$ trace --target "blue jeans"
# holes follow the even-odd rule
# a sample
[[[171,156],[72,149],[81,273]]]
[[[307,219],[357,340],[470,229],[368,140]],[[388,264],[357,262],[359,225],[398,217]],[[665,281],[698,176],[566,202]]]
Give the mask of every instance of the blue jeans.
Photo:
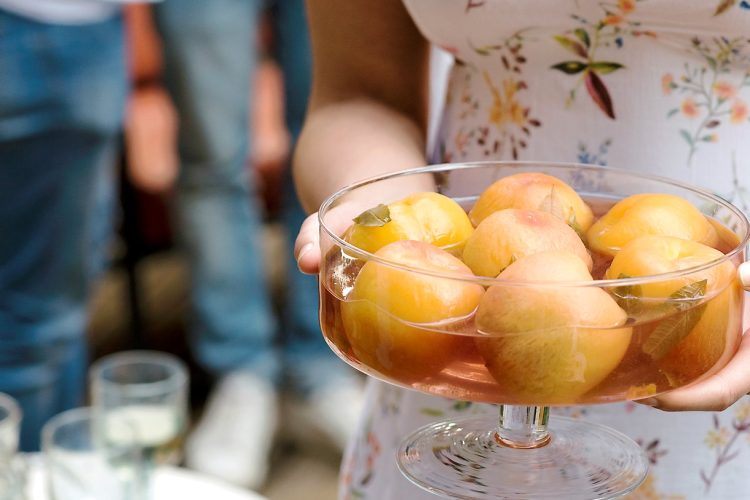
[[[120,18],[85,26],[60,26],[38,23],[0,10],[0,235],[0,390],[18,399],[24,413],[21,441],[22,450],[38,449],[40,427],[53,415],[83,402],[87,358],[85,332],[86,306],[92,280],[103,267],[106,245],[109,240],[117,140],[122,121],[126,87],[122,26]]]
[[[289,292],[281,323],[284,335],[277,337],[278,325],[268,295],[261,252],[259,204],[246,163],[248,149],[248,101],[256,58],[254,43],[262,0],[174,0],[155,5],[156,22],[164,42],[167,82],[180,116],[180,150],[182,165],[175,205],[177,229],[189,259],[194,317],[191,335],[194,354],[204,367],[217,376],[241,368],[276,383],[285,382],[302,393],[330,381],[332,370],[343,370],[344,364],[337,360],[323,340],[318,322],[317,284],[315,278],[298,274],[290,247],[283,258],[290,260]],[[279,56],[285,73],[288,121],[295,137],[301,126],[309,90],[309,44],[302,0],[283,0],[276,3]],[[292,238],[304,217],[289,181],[286,199],[285,220]]]
[[[277,327],[265,281],[262,248],[258,239],[260,227],[259,207],[246,164],[248,148],[248,110],[252,69],[255,65],[256,53],[252,50],[261,0],[170,0],[153,6],[164,49],[166,82],[180,117],[179,142],[181,169],[175,196],[174,211],[177,234],[189,262],[193,316],[190,337],[194,356],[208,371],[217,376],[239,369],[249,369],[259,376],[276,382],[280,375],[280,361],[273,343]]]

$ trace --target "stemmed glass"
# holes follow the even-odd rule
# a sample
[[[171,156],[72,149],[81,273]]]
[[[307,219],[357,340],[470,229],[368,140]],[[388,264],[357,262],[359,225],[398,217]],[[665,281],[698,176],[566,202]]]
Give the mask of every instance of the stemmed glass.
[[[573,499],[614,498],[632,491],[645,479],[649,462],[638,444],[617,431],[601,425],[564,417],[549,418],[550,406],[608,403],[651,397],[707,377],[722,368],[737,350],[741,336],[742,289],[736,270],[744,260],[750,227],[742,212],[723,199],[683,183],[631,171],[585,165],[536,162],[481,162],[430,166],[383,176],[342,189],[324,202],[319,211],[322,262],[320,272],[321,322],[326,340],[337,355],[358,370],[395,385],[453,399],[498,404],[498,418],[473,416],[428,425],[404,439],[398,455],[399,468],[408,479],[428,491],[454,498],[554,498]],[[594,280],[507,280],[469,276],[369,253],[349,244],[341,235],[361,209],[391,203],[427,185],[469,209],[484,189],[498,179],[522,172],[540,172],[559,178],[575,189],[599,217],[622,198],[643,193],[662,193],[680,196],[701,211],[718,231],[723,258],[690,269],[636,278],[601,279],[610,261],[594,254]],[[450,296],[460,301],[473,295],[482,296],[477,309],[431,320],[429,308],[446,307],[438,299]],[[608,324],[602,304],[613,304],[627,315],[626,321]],[[660,297],[648,291],[668,288],[675,283],[684,284],[679,293]],[[722,276],[721,286],[705,289],[705,276]],[[461,255],[461,248],[445,248],[446,252]],[[501,328],[491,319],[502,316]],[[377,210],[367,212],[377,218]]]

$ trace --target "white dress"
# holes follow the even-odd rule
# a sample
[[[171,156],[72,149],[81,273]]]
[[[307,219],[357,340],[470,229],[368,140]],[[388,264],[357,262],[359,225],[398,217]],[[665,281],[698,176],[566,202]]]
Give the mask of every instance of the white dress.
[[[573,161],[635,169],[680,179],[718,193],[746,211],[750,211],[750,107],[750,1],[739,0],[403,0],[420,30],[430,41],[456,58],[448,80],[448,92],[432,159],[436,163],[491,159]],[[667,413],[630,403],[553,410],[611,426],[629,435],[645,448],[651,463],[651,474],[631,499],[750,499],[750,398],[744,398],[724,412]],[[418,427],[445,418],[477,412],[498,413],[492,406],[445,400],[370,380],[360,433],[351,444],[342,465],[340,499],[433,499],[403,478],[395,465],[395,452],[401,439]]]

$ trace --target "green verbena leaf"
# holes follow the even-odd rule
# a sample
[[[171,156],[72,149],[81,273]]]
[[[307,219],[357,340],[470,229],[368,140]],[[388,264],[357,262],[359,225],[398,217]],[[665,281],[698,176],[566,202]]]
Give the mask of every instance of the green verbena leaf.
[[[622,285],[614,288],[613,287],[612,294],[620,307],[628,313],[628,316],[633,317],[642,312],[644,305],[642,300],[643,296],[642,287],[639,285]],[[633,277],[622,273],[616,279],[628,279]]]
[[[643,351],[657,361],[661,359],[683,340],[687,337],[699,321],[705,310],[707,304],[702,304],[687,311],[677,313],[672,316],[661,321],[659,325],[651,334],[643,345]]]
[[[392,220],[390,216],[390,212],[388,206],[380,204],[363,212],[353,219],[356,224],[367,227],[381,227]]]
[[[685,286],[673,293],[669,298],[679,301],[690,301],[702,298],[705,294],[707,287],[707,279],[704,279]],[[681,302],[677,302],[676,306],[682,309],[689,308],[692,303]]]
[[[673,307],[675,314],[662,320],[658,326],[651,334],[643,345],[643,351],[657,361],[661,359],[690,334],[700,320],[706,308],[706,303],[693,305],[705,295],[707,284],[705,279],[685,286],[678,290],[670,296],[670,303]]]
[[[538,208],[541,211],[550,213],[555,216],[564,221],[566,220],[565,215],[565,208],[560,198],[555,191],[555,187],[554,184],[551,188],[550,193],[543,199]]]
[[[571,213],[567,220],[567,225],[573,229],[584,243],[586,242],[586,235],[577,220],[575,213],[571,211]]]

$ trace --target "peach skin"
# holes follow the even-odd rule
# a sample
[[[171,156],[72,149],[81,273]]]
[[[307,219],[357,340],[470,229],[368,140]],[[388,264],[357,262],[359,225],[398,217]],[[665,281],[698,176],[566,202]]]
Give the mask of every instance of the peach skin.
[[[521,404],[569,404],[604,380],[620,363],[631,341],[631,328],[623,327],[628,317],[609,294],[596,286],[554,286],[532,283],[536,281],[576,281],[583,285],[594,282],[584,263],[574,254],[559,252],[543,252],[519,259],[498,276],[498,280],[514,282],[508,286],[501,284],[491,286],[482,298],[477,311],[476,325],[485,336],[475,341],[489,371],[499,384]]]
[[[520,173],[505,177],[495,182],[483,191],[469,214],[472,223],[477,226],[492,213],[507,208],[512,208],[538,210],[549,212],[558,217],[580,234],[584,234],[593,222],[593,214],[590,208],[570,186],[558,178],[541,173]]]
[[[557,217],[549,213],[536,210],[504,209],[491,214],[480,223],[466,242],[463,252],[463,261],[479,276],[495,277],[514,261],[529,255],[545,251],[560,251],[572,253],[580,258],[590,271],[592,267],[592,259],[577,233]]]
[[[432,324],[463,320],[473,315],[484,290],[482,286],[460,279],[474,276],[469,268],[457,258],[445,251],[427,243],[414,241],[398,241],[383,247],[374,254],[380,258],[410,268],[406,269],[373,260],[366,262],[357,276],[353,288],[341,306],[343,324],[354,353],[362,363],[387,376],[406,383],[420,380],[440,371],[466,343],[471,348],[471,338],[429,330]],[[455,279],[424,274],[417,270],[454,275]]]
[[[711,372],[713,368],[723,366],[734,354],[739,344],[742,312],[742,292],[733,262],[725,261],[719,264],[675,278],[640,284],[627,303],[630,315],[637,321],[658,321],[643,343],[643,350],[655,360],[673,387],[683,386]],[[666,236],[642,236],[627,243],[614,258],[605,278],[640,277],[690,269],[723,258],[723,253],[697,242]]]
[[[420,192],[388,205],[382,205],[364,212],[354,219],[354,224],[344,233],[344,239],[358,248],[371,253],[392,242],[402,240],[423,241],[442,248],[450,248],[464,243],[473,230],[472,226],[465,211],[452,198],[433,192]]]
[[[640,194],[628,197],[618,202],[602,217],[593,224],[587,232],[587,240],[590,249],[603,254],[613,256],[625,245],[634,238],[647,235],[671,236],[703,243],[714,248],[719,241],[716,229],[702,213],[685,199],[674,195],[662,194]]]

